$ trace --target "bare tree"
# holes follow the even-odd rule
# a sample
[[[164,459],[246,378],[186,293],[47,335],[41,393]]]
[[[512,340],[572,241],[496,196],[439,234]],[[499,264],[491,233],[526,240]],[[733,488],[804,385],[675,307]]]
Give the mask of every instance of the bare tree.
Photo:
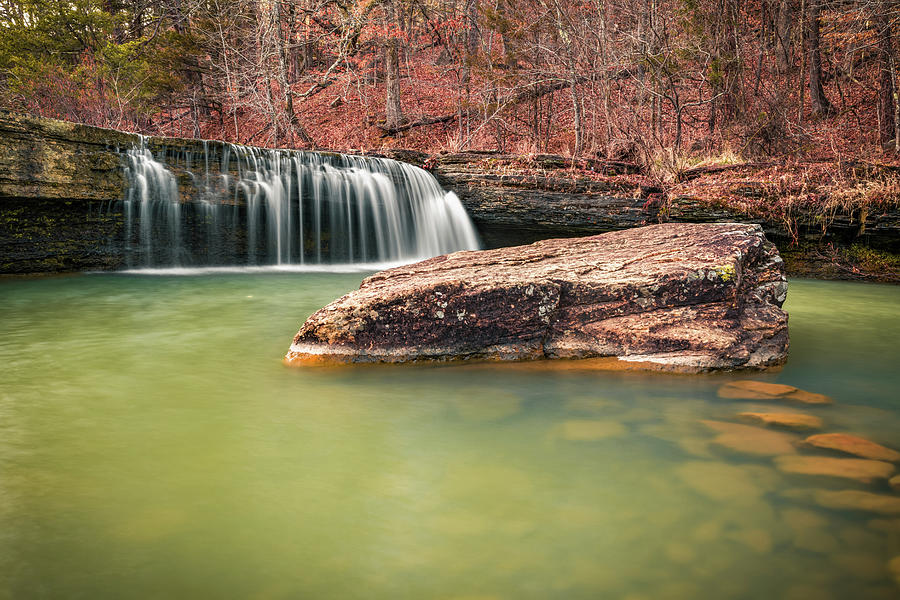
[[[898,124],[895,117],[897,97],[897,91],[895,87],[896,73],[894,43],[894,24],[889,11],[891,3],[887,0],[881,0],[874,20],[878,44],[879,91],[878,96],[879,119],[880,123],[879,132],[879,142],[884,149],[896,149],[898,140],[896,133]]]
[[[400,49],[401,43],[398,37],[400,12],[397,0],[384,0],[384,15],[385,27],[388,33],[384,42],[385,86],[385,121],[384,125],[386,129],[395,129],[403,124],[404,119],[401,102],[400,79]]]
[[[811,107],[814,114],[822,116],[832,114],[834,109],[824,92],[821,48],[820,19],[822,4],[822,0],[807,0],[807,11],[805,17],[805,30],[804,35],[806,43],[806,51],[808,67],[808,78]]]

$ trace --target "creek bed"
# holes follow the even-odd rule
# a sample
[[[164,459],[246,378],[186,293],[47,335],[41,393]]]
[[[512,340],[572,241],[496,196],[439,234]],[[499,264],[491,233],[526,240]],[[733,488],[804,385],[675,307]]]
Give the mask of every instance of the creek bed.
[[[900,516],[825,507],[815,501],[817,491],[859,490],[900,498],[884,481],[869,484],[778,471],[774,456],[728,447],[703,420],[737,423],[737,412],[786,411],[815,415],[824,421],[823,431],[852,432],[900,449],[900,287],[796,280],[789,285],[791,350],[788,364],[779,373],[690,376],[502,365],[289,369],[280,361],[304,317],[358,285],[365,273],[249,273],[180,276],[105,274],[0,281],[0,598],[648,598],[897,598],[898,588],[888,563],[900,554]],[[782,383],[833,397],[834,406],[811,406],[718,397],[721,385],[744,379]]]

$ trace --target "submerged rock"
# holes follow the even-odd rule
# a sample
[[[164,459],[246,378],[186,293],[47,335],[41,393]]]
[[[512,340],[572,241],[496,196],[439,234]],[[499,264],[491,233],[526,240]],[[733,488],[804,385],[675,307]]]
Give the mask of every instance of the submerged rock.
[[[772,537],[770,533],[763,529],[741,529],[727,533],[727,537],[761,554],[771,552],[773,545]]]
[[[574,441],[592,441],[612,437],[618,437],[623,435],[628,432],[624,425],[616,421],[600,420],[568,420],[559,425],[559,435],[564,439]]]
[[[739,414],[738,417],[745,421],[769,426],[789,429],[794,430],[805,430],[818,429],[822,427],[822,420],[817,416],[795,413],[772,413],[744,412]]]
[[[817,504],[825,508],[855,510],[870,512],[886,515],[900,515],[900,497],[855,490],[832,491],[828,490],[816,490],[813,494],[813,498]]]
[[[851,575],[855,578],[866,581],[879,582],[884,579],[884,564],[882,555],[870,549],[866,551],[849,552],[845,551],[833,554],[829,560],[836,568]],[[878,595],[860,597],[869,597],[878,598]],[[891,596],[880,596],[886,598]]]
[[[809,510],[794,508],[789,508],[782,511],[782,521],[792,533],[792,544],[798,548],[821,554],[830,554],[838,551],[840,547],[838,540],[829,531],[829,521],[823,516]]]
[[[868,459],[895,462],[900,461],[900,452],[886,447],[861,437],[840,433],[830,433],[811,436],[804,440],[803,444],[810,447],[832,450]]]
[[[474,252],[459,252],[378,273],[364,280],[361,287],[311,315],[295,337],[285,360],[290,364],[432,361],[463,359],[519,360],[527,359],[617,357],[619,364],[638,364],[647,368],[693,372],[723,369],[762,368],[784,363],[788,344],[787,315],[781,308],[787,289],[781,258],[756,224],[667,224],[615,232],[586,238],[547,240],[526,246]]]
[[[871,519],[866,523],[869,528],[881,533],[887,533],[895,535],[900,535],[900,519],[884,519],[879,518],[875,519]]]
[[[873,460],[846,458],[838,458],[815,456],[800,456],[789,455],[776,457],[775,461],[776,467],[784,473],[836,477],[850,479],[864,483],[869,483],[879,480],[885,480],[891,476],[895,470],[893,464]]]
[[[756,483],[750,473],[738,466],[720,462],[706,461],[690,461],[678,465],[675,469],[676,474],[686,486],[714,501],[725,502],[733,502],[743,505],[754,502],[764,495],[765,490]]]
[[[900,586],[900,554],[890,560],[888,563],[888,569],[898,586]]]
[[[712,443],[732,451],[744,454],[763,456],[771,456],[795,453],[794,443],[795,437],[788,433],[773,431],[754,426],[710,420],[703,420],[702,423],[709,428],[719,433]]]
[[[521,411],[521,398],[511,393],[502,393],[494,394],[489,398],[482,398],[473,390],[462,390],[459,394],[449,400],[455,408],[458,415],[465,420],[476,422],[498,421]]]
[[[749,380],[729,382],[718,389],[719,397],[731,399],[762,400],[787,400],[807,404],[830,404],[834,401],[827,396],[802,390],[790,385],[778,384]]]

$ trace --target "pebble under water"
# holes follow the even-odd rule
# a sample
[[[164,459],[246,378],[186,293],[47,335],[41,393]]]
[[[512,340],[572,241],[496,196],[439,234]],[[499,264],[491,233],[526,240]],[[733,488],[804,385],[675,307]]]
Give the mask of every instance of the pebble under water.
[[[900,498],[882,475],[871,481],[791,472],[797,457],[840,457],[834,452],[797,448],[796,442],[817,432],[850,432],[900,450],[900,287],[792,280],[787,302],[792,338],[789,362],[781,372],[695,376],[581,370],[575,365],[479,365],[290,369],[280,364],[294,334],[308,314],[359,285],[361,273],[226,273],[201,276],[93,275],[0,281],[0,598],[207,598],[670,599],[681,598],[886,599],[900,596]],[[833,406],[718,397],[721,386],[746,379],[790,385],[834,398]],[[800,432],[758,427],[736,417],[741,412],[789,412],[819,417],[822,430]],[[876,508],[838,507],[825,499],[847,490],[888,498]]]

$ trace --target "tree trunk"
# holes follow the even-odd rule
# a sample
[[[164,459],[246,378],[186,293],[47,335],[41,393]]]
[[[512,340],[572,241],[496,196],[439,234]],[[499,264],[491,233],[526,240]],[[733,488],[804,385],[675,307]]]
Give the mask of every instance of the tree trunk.
[[[573,152],[573,156],[577,157],[581,155],[583,151],[583,123],[582,108],[577,89],[577,79],[574,69],[571,74],[571,79],[570,94],[573,107],[573,124],[575,136],[575,144]]]
[[[132,6],[131,39],[140,39],[144,34],[144,25],[143,27],[145,6],[141,3],[134,2]]]
[[[723,86],[722,111],[724,120],[731,120],[738,109],[741,83],[741,65],[737,43],[739,16],[739,6],[737,0],[723,0],[722,7],[722,34]]]
[[[820,29],[821,0],[808,0],[807,6],[806,25],[805,35],[807,44],[809,88],[812,112],[816,115],[823,116],[833,113],[833,107],[825,95],[823,84]]]
[[[400,99],[399,70],[399,44],[395,37],[388,41],[385,50],[385,99],[386,103],[385,114],[385,125],[388,129],[397,127],[401,124],[403,119]]]
[[[401,102],[400,81],[399,40],[395,35],[391,35],[386,41],[385,48],[385,128],[392,129],[401,125],[403,121]],[[393,28],[397,23],[397,8],[393,0],[387,3],[385,7],[388,25]]]
[[[601,77],[601,83],[603,114],[605,129],[605,135],[606,155],[609,156],[611,148],[613,135],[613,130],[610,101],[611,93],[611,85],[609,77]],[[600,28],[598,40],[600,45],[600,50],[599,54],[601,62],[601,67],[604,74],[608,70],[611,62],[608,45],[609,41],[607,22],[607,0],[603,0],[600,5]]]
[[[879,138],[882,148],[890,149],[894,146],[895,130],[895,92],[892,74],[893,44],[893,33],[889,15],[887,14],[888,2],[882,2],[881,10],[877,22],[877,28],[879,61],[879,99],[880,125]]]
[[[708,126],[710,133],[714,131],[718,120],[723,123],[732,119],[736,112],[740,65],[737,54],[736,36],[738,8],[734,0],[719,0],[713,14],[715,37],[713,41],[712,56],[715,67],[711,81],[713,95],[718,97],[711,102]]]
[[[479,0],[467,0],[466,6],[467,28],[466,46],[468,57],[471,59],[477,55],[480,38],[480,34],[478,26]]]
[[[461,84],[463,88],[458,95],[458,115],[459,141],[461,145],[467,136],[470,119],[471,95],[471,69],[478,55],[480,38],[478,26],[479,0],[466,0],[466,12],[467,28],[465,42],[465,52],[460,79]]]
[[[285,26],[282,22],[280,6],[280,1],[276,0],[273,4],[273,24],[278,64],[278,81],[283,98],[284,112],[289,124],[288,130],[292,134],[288,142],[294,143],[293,134],[297,135],[304,144],[313,146],[314,142],[302,126],[295,111],[293,93],[290,83],[288,71],[288,38],[285,32]]]
[[[288,58],[288,71],[289,83],[293,84],[297,82],[305,66],[302,60],[303,56],[301,45],[297,40],[297,25],[298,21],[296,13],[296,8],[294,2],[288,2],[287,5],[286,33],[285,37],[286,45],[286,51]]]
[[[787,73],[793,64],[793,58],[791,44],[791,37],[792,21],[794,14],[793,0],[781,0],[777,8],[775,16],[775,44],[776,64],[778,72],[783,73]]]

